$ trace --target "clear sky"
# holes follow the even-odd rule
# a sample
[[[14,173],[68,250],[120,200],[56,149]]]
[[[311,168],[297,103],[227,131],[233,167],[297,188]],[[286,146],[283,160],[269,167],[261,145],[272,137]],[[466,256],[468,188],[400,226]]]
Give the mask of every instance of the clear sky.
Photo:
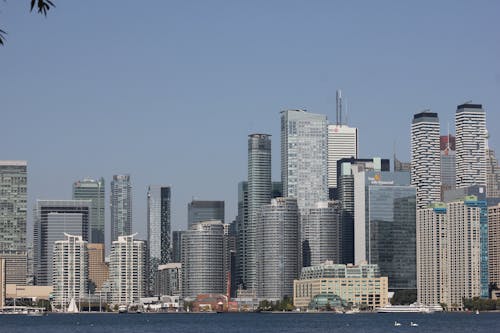
[[[471,100],[485,106],[491,146],[500,152],[500,2],[496,1],[215,1],[56,1],[46,18],[29,11],[29,0],[0,1],[0,28],[8,32],[6,46],[0,48],[0,159],[26,159],[29,164],[29,222],[35,199],[70,199],[72,182],[86,176],[105,177],[109,196],[109,183],[114,173],[130,173],[133,185],[134,229],[145,239],[147,184],[168,184],[173,186],[173,229],[186,228],[187,204],[192,198],[226,200],[226,219],[229,223],[236,215],[237,183],[247,177],[247,135],[254,132],[273,134],[273,178],[279,181],[279,111],[288,108],[305,108],[311,112],[327,114],[334,121],[335,89],[342,89],[347,104],[349,124],[359,128],[361,157],[377,156],[392,157],[394,141],[401,160],[409,160],[409,134],[412,114],[427,108],[439,113],[443,133],[447,132],[448,122],[453,133],[455,105]]]

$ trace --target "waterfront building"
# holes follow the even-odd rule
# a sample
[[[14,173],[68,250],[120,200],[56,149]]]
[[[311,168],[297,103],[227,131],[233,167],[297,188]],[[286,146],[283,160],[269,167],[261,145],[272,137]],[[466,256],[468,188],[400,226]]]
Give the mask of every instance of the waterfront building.
[[[155,295],[159,296],[166,295],[177,296],[181,296],[182,280],[182,263],[169,263],[167,264],[159,265],[156,274],[154,291],[155,289]]]
[[[429,305],[444,303],[449,304],[451,290],[449,271],[450,267],[449,254],[450,248],[448,242],[449,236],[449,232],[447,220],[447,206],[443,203],[435,203],[427,208],[417,209],[417,292],[418,302],[422,304]]]
[[[147,221],[148,235],[149,255],[150,259],[158,264],[164,264],[170,262],[170,250],[171,244],[170,240],[171,230],[171,188],[167,186],[150,185],[148,189],[147,198]]]
[[[110,201],[111,215],[111,242],[117,240],[119,236],[130,235],[132,232],[132,192],[130,180],[130,175],[114,175],[111,184],[111,197]]]
[[[294,280],[294,306],[301,308],[307,308],[316,296],[321,295],[336,295],[346,303],[351,303],[358,306],[366,306],[372,309],[382,307],[388,304],[388,278],[380,276],[380,271],[377,265],[362,264],[357,266],[349,265],[335,264],[329,260],[319,265],[302,268],[300,279]]]
[[[242,255],[242,272],[244,272],[244,277],[243,284],[248,287],[254,288],[256,284],[256,239],[258,212],[262,206],[270,203],[271,199],[272,184],[271,177],[271,144],[270,135],[266,134],[250,134],[248,140],[248,214],[247,225],[243,226],[242,231],[244,232],[245,244]]]
[[[27,256],[26,252],[22,252],[14,251],[9,252],[5,251],[6,252],[0,253],[0,258],[5,259],[6,269],[6,274],[5,278],[7,284],[15,284],[20,286],[27,285],[27,279],[28,275],[27,270],[28,265],[27,260]]]
[[[461,188],[474,185],[485,186],[487,181],[486,150],[487,139],[486,120],[486,114],[481,104],[474,104],[466,103],[461,105],[457,106],[455,121],[456,133],[456,187]]]
[[[111,284],[111,301],[113,304],[128,305],[132,303],[138,303],[140,298],[145,296],[147,285],[147,249],[144,241],[134,239],[135,234],[126,236],[119,236],[117,240],[112,242],[110,261],[109,275]]]
[[[92,202],[89,200],[37,200],[36,204],[34,220],[34,249],[35,281],[36,285],[52,285],[52,279],[54,242],[65,238],[65,233],[70,235],[81,236],[83,241],[88,241],[89,237],[89,221]]]
[[[440,136],[440,145],[441,157],[440,161],[441,173],[441,200],[443,200],[445,192],[456,188],[456,154],[455,137],[451,135],[447,135],[445,136]]]
[[[90,178],[86,178],[82,180],[79,180],[73,183],[73,200],[91,200],[91,210],[89,220],[89,242],[94,243],[100,243],[104,244],[105,240],[105,234],[104,230],[105,220],[105,183],[104,178],[101,177],[98,181]]]
[[[69,234],[65,234],[65,239],[56,241],[54,244],[53,257],[54,255],[53,266],[53,303],[56,308],[66,311],[65,310],[73,299],[77,304],[82,297],[86,296],[88,289],[88,261],[87,242],[83,240],[82,235],[74,236]]]
[[[181,254],[182,244],[181,242],[182,238],[182,234],[186,231],[182,231],[178,230],[180,231],[173,231],[172,234],[172,262],[181,262]]]
[[[238,183],[238,214],[236,218],[236,224],[237,240],[236,244],[237,248],[236,278],[236,287],[246,289],[251,287],[246,287],[245,281],[247,281],[248,269],[248,265],[244,265],[249,262],[246,257],[248,252],[248,235],[249,231],[247,229],[249,226],[248,219],[249,221],[248,202],[248,181],[243,181]]]
[[[370,159],[354,159],[356,158],[340,159],[337,164],[338,187],[334,198],[339,201],[340,205],[341,218],[341,244],[340,248],[341,254],[341,260],[335,263],[341,263],[345,264],[354,263],[354,187],[354,172],[358,172],[371,170],[382,171],[390,171],[390,163],[389,159],[382,159],[377,157]]]
[[[440,128],[438,114],[427,110],[414,115],[411,128],[411,185],[415,187],[417,192],[417,198],[416,200],[417,208],[424,208],[434,202],[440,201],[441,197],[441,184],[440,163],[441,159],[440,150]]]
[[[338,124],[328,124],[328,187],[329,189],[337,187],[337,161],[344,158],[358,158],[358,129],[354,127],[350,127],[346,125]]]
[[[355,240],[355,264],[366,262],[379,265],[381,274],[388,277],[390,290],[416,290],[416,189],[410,185],[410,176],[408,172],[392,172],[362,171],[354,170],[355,226],[354,236]]]
[[[293,281],[299,274],[299,266],[300,262],[299,255],[299,216],[297,204],[297,200],[293,198],[276,198],[271,200],[271,204],[262,206],[259,216],[257,228],[257,297],[269,300],[280,300],[287,296],[293,296]]]
[[[224,224],[225,214],[225,206],[224,201],[212,201],[192,200],[188,205],[188,228],[189,228],[196,223],[204,221],[215,220],[222,221]]]
[[[193,224],[189,230],[185,231],[182,235],[182,255],[181,259],[182,267],[182,295],[185,297],[195,297],[199,294],[212,293],[226,293],[226,278],[227,274],[225,260],[228,256],[223,253],[226,248],[225,241],[225,229],[223,221],[211,220],[209,221],[203,221]]]
[[[287,110],[281,112],[281,174],[283,186],[283,197],[296,198],[299,209],[314,207],[315,202],[328,201],[327,162],[327,119],[325,115],[311,113],[304,110]]]
[[[91,243],[87,244],[88,252],[88,260],[89,280],[93,286],[94,291],[100,291],[103,285],[109,278],[109,265],[105,261],[105,251],[104,244],[98,243]]]
[[[6,266],[5,259],[1,258],[0,259],[0,308],[2,308],[5,306],[6,290]]]
[[[329,260],[336,263],[340,262],[341,258],[340,253],[341,237],[340,213],[338,204],[331,202],[318,202],[314,208],[307,208],[303,209],[300,215],[300,227],[302,258],[302,267],[318,265],[323,262]]]
[[[500,286],[500,203],[495,206],[488,207],[488,255],[489,277],[489,283],[496,283],[497,286]]]

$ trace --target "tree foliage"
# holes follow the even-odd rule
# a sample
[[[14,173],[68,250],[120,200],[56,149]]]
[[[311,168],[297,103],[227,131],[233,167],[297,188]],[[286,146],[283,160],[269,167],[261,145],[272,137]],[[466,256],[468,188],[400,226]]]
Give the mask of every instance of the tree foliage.
[[[32,12],[35,8],[38,13],[43,15],[46,16],[48,11],[55,6],[54,2],[50,0],[31,0],[30,3],[30,12]],[[4,45],[5,44],[5,40],[7,33],[5,30],[0,29],[0,45]]]
[[[392,305],[408,305],[413,303],[417,301],[417,291],[414,289],[405,290],[401,289],[403,290],[396,290],[392,299],[390,300]]]

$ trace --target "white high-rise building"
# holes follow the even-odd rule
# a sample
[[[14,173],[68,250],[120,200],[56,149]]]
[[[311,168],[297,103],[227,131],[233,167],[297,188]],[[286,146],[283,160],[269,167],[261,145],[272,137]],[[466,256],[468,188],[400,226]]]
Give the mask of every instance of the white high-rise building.
[[[111,184],[110,210],[111,212],[111,240],[112,242],[118,239],[118,236],[129,235],[132,233],[132,192],[130,180],[130,175],[114,175]]]
[[[455,122],[456,132],[456,188],[462,188],[474,185],[486,186],[487,181],[486,150],[487,137],[486,122],[486,114],[481,104],[471,104],[466,103],[457,107]]]
[[[59,240],[54,243],[53,257],[53,288],[54,302],[55,306],[65,311],[73,298],[78,305],[80,298],[86,295],[88,286],[88,255],[87,242],[83,240],[82,236],[76,236],[65,233],[65,240]]]
[[[328,200],[327,165],[327,119],[325,115],[315,114],[302,110],[287,110],[281,112],[281,173],[283,188],[283,197],[296,198],[299,209],[314,207],[315,203]]]
[[[343,158],[358,158],[358,132],[357,128],[346,126],[348,125],[330,124],[328,126],[328,188],[337,188],[337,161]]]
[[[146,289],[146,264],[147,250],[144,241],[134,240],[135,234],[127,236],[119,236],[117,240],[112,242],[110,261],[110,279],[112,292],[111,293],[111,302],[114,304],[127,305],[138,302],[140,297],[144,297]]]
[[[412,152],[411,163],[411,185],[417,188],[417,195],[416,200],[417,204],[417,208],[424,208],[435,202],[439,202],[441,198],[441,174],[440,163],[441,159],[440,146],[440,127],[437,113],[427,111],[423,111],[414,115],[411,128],[411,148]]]

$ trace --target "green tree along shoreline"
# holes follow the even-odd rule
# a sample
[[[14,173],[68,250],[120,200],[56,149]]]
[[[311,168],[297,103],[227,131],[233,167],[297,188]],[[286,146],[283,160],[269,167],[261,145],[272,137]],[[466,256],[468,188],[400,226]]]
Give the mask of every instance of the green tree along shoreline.
[[[464,299],[463,302],[464,308],[469,310],[476,311],[487,311],[500,310],[500,299],[495,300],[491,299],[484,299],[479,297],[475,297],[471,299]]]

